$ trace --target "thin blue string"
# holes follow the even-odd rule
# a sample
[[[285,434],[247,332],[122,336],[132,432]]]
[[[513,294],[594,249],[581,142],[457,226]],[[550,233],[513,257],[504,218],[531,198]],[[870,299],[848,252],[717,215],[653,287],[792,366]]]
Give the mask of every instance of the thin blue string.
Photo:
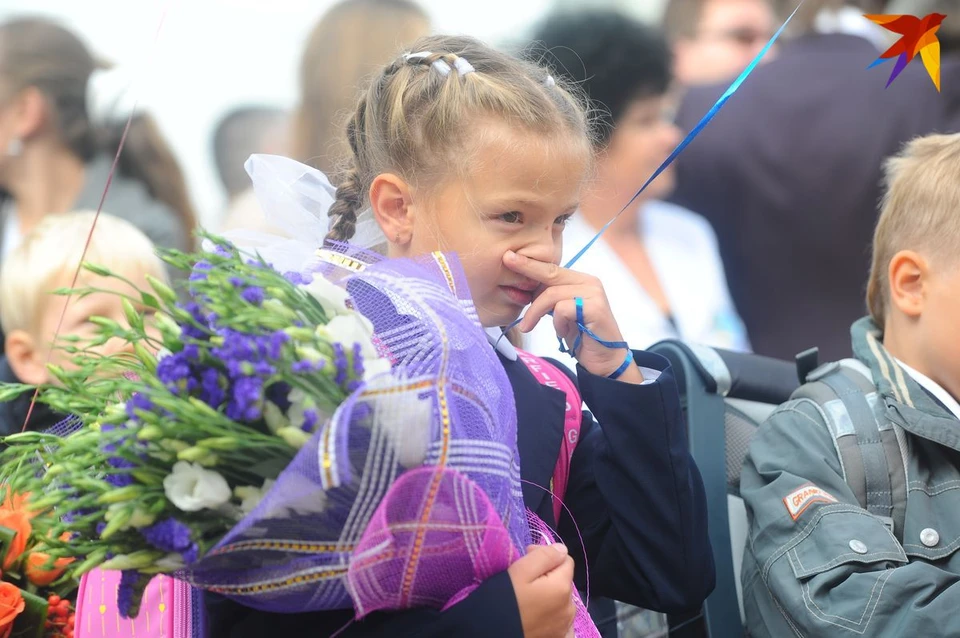
[[[577,254],[565,264],[564,268],[569,269],[597,242],[606,231],[637,199],[656,178],[675,161],[680,154],[689,144],[698,135],[723,107],[729,99],[740,87],[745,80],[755,69],[766,54],[781,35],[805,0],[801,1],[763,48],[720,97],[707,113],[636,192],[617,214],[602,227]],[[502,339],[506,332],[520,323],[525,315],[519,318],[503,329]]]

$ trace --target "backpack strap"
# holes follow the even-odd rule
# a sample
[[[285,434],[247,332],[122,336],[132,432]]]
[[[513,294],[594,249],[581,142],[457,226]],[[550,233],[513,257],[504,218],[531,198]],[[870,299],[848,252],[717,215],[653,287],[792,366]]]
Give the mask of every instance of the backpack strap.
[[[846,360],[821,367],[809,374],[805,385],[794,396],[807,397],[818,404],[832,434],[845,479],[862,507],[883,521],[898,539],[902,539],[906,505],[905,453],[892,423],[878,415],[877,404],[879,395],[866,367],[854,360]]]
[[[554,520],[558,523],[562,512],[562,502],[568,485],[571,461],[580,433],[582,421],[582,398],[576,385],[568,375],[546,360],[521,350],[517,349],[517,355],[541,384],[563,391],[566,396],[566,401],[563,436],[560,451],[551,481],[550,489],[552,493]]]

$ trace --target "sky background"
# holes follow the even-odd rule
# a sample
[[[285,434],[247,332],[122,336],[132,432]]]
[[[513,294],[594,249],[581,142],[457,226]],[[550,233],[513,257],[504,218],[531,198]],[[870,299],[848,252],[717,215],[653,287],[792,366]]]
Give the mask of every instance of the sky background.
[[[204,223],[215,223],[224,204],[223,194],[215,174],[210,141],[217,119],[231,107],[250,102],[289,107],[296,103],[296,75],[302,46],[309,32],[333,0],[1,0],[0,21],[24,14],[53,16],[80,35],[96,54],[126,68],[132,79],[131,91],[154,116],[185,169],[194,202]],[[439,32],[466,33],[498,45],[524,36],[526,30],[555,5],[570,4],[571,0],[485,0],[475,3],[440,0],[421,0]],[[576,0],[576,5],[618,6],[640,17],[658,16],[662,0]]]

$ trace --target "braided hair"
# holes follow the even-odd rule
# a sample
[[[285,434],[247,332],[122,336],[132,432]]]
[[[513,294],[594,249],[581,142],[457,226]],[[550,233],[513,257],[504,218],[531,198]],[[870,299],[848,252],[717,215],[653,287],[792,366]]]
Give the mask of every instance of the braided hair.
[[[354,236],[358,213],[367,206],[367,194],[376,175],[393,171],[407,181],[420,185],[436,183],[462,161],[465,142],[478,116],[499,117],[515,127],[542,135],[574,135],[589,151],[592,129],[581,97],[554,79],[546,69],[531,62],[520,60],[468,37],[432,36],[420,39],[409,52],[388,63],[362,95],[345,129],[350,152],[331,210],[328,240],[347,241]]]

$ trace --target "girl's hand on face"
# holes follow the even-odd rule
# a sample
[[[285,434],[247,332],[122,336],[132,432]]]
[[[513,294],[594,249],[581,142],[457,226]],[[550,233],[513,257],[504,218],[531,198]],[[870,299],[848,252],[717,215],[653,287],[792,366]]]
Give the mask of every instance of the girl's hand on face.
[[[557,336],[563,339],[569,349],[574,346],[580,332],[577,322],[576,298],[582,298],[583,325],[604,341],[615,342],[623,341],[621,333],[610,308],[603,286],[598,278],[579,272],[562,268],[556,264],[538,261],[508,250],[502,261],[507,268],[516,273],[541,284],[541,288],[533,300],[519,326],[520,332],[529,333],[544,316],[551,312]],[[623,364],[627,355],[627,348],[609,348],[584,333],[579,347],[574,354],[581,366],[594,375],[607,377],[617,371]],[[638,367],[631,364],[618,380],[640,384],[644,379]]]

